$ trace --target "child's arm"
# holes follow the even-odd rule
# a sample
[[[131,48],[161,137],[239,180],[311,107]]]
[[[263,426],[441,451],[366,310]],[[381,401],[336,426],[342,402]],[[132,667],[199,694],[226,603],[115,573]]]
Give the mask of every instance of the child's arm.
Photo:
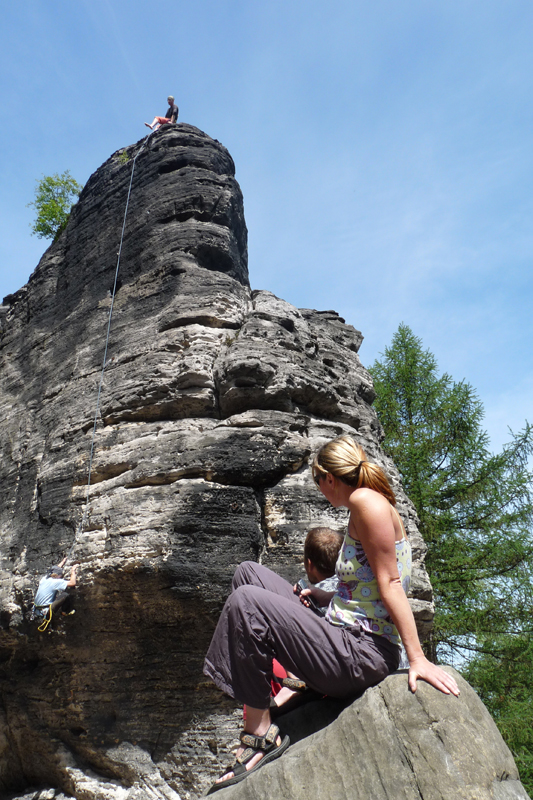
[[[299,594],[300,602],[309,607],[310,603],[306,598],[310,595],[314,598],[320,607],[329,605],[330,600],[334,595],[336,591],[327,592],[314,586],[302,589],[296,583],[292,590],[297,594]]]

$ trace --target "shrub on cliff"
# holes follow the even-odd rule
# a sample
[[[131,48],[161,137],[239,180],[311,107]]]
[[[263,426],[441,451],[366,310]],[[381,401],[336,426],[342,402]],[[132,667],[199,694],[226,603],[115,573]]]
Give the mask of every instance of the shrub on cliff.
[[[40,238],[52,238],[56,240],[66,225],[73,205],[83,188],[70,174],[68,170],[60,175],[56,173],[51,176],[45,176],[40,180],[36,182],[35,200],[27,205],[36,209],[37,215],[32,227],[32,233]]]

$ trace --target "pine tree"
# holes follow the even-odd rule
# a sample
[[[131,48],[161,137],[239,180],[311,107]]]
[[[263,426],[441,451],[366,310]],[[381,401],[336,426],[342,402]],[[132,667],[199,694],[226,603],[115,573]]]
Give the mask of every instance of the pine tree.
[[[533,662],[533,641],[530,630],[518,636],[487,637],[484,642],[485,649],[493,651],[481,654],[473,659],[463,671],[463,675],[475,688],[481,699],[489,709],[503,737],[513,753],[524,786],[530,795],[533,794],[533,690],[531,686],[531,678]]]
[[[419,515],[421,532],[428,547],[426,564],[434,590],[436,610],[433,632],[424,649],[433,661],[455,662],[484,700],[515,756],[526,789],[533,790],[533,701],[531,632],[533,625],[533,484],[529,463],[533,450],[533,427],[527,423],[497,455],[490,452],[488,436],[482,428],[483,407],[473,388],[464,381],[457,383],[447,374],[439,375],[436,359],[406,325],[401,325],[381,358],[370,368],[376,391],[375,406],[385,434],[383,446],[400,471],[405,488]]]

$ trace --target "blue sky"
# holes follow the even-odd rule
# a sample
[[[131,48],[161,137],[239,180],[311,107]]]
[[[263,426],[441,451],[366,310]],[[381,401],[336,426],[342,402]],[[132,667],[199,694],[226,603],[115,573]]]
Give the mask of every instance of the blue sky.
[[[163,0],[26,0],[3,7],[0,46],[2,85],[0,183],[0,298],[23,286],[49,243],[30,234],[35,179],[68,169],[81,184],[112,152],[145,136],[144,122],[165,111],[167,93],[175,94],[181,121],[191,123],[222,142],[232,154],[244,196],[249,238],[249,265],[252,288],[267,289],[299,307],[336,310],[365,335],[360,356],[367,367],[389,343],[400,322],[406,322],[436,356],[441,369],[474,385],[486,409],[485,423],[495,450],[508,440],[507,425],[517,430],[533,416],[532,297],[533,213],[532,88],[533,80],[533,4],[529,1],[399,0],[201,0],[197,3]]]

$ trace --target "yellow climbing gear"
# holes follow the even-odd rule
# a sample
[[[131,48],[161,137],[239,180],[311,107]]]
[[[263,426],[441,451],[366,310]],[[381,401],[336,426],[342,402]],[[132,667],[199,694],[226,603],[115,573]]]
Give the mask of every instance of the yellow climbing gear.
[[[43,622],[39,625],[38,630],[40,632],[45,632],[52,619],[53,612],[52,609],[52,604],[50,604],[48,610],[48,618],[46,614],[44,616]]]

